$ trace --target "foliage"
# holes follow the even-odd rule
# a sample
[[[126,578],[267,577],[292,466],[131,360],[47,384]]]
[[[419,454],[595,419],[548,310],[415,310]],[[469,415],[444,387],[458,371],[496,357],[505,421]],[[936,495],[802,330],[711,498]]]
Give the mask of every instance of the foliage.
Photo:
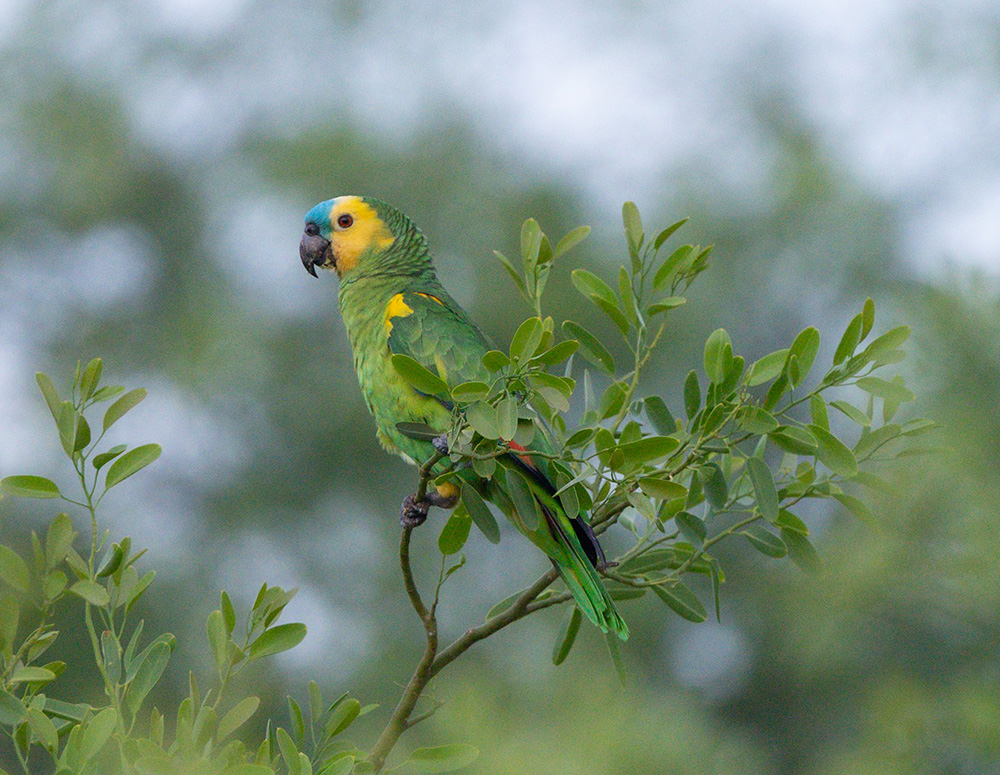
[[[788,346],[749,363],[735,351],[729,332],[718,328],[704,344],[703,375],[692,369],[684,382],[680,413],[674,414],[663,396],[642,392],[641,377],[675,311],[686,303],[688,288],[707,267],[711,249],[688,245],[666,250],[667,241],[686,223],[683,219],[647,238],[636,206],[628,201],[622,209],[629,261],[619,268],[616,288],[585,268],[572,271],[573,286],[612,322],[632,359],[623,369],[615,363],[612,346],[575,321],[561,321],[562,339],[552,316],[542,317],[543,288],[556,259],[586,236],[586,226],[572,231],[553,247],[533,219],[521,231],[521,268],[499,253],[498,258],[536,314],[519,327],[507,352],[491,351],[482,359],[493,380],[446,386],[441,378],[414,363],[397,364],[401,374],[424,392],[449,392],[456,408],[448,437],[451,465],[436,481],[451,479],[469,464],[484,478],[505,475],[523,515],[535,512],[531,497],[495,461],[515,444],[526,445],[539,433],[550,439],[552,465],[559,474],[558,497],[569,515],[588,514],[597,533],[618,522],[633,539],[630,548],[611,561],[606,572],[614,598],[635,599],[650,591],[679,616],[698,623],[707,619],[707,608],[683,578],[691,572],[709,578],[716,617],[725,571],[710,549],[723,539],[736,535],[769,558],[787,558],[808,573],[823,567],[806,524],[793,510],[808,500],[835,500],[863,521],[874,522],[874,515],[850,487],[886,488],[872,469],[877,463],[908,452],[903,441],[933,429],[932,421],[893,422],[901,405],[915,399],[899,375],[886,379],[874,373],[901,361],[909,328],[897,327],[869,341],[875,321],[875,304],[869,299],[839,339],[829,368],[808,385],[820,348],[820,331],[806,327]],[[495,522],[472,487],[462,487],[462,503],[442,531],[441,550],[457,554],[464,540],[454,523],[471,518],[490,540],[498,540]],[[553,659],[558,664],[566,658],[580,626],[577,612],[557,639]],[[566,416],[575,398],[582,398],[582,411],[575,425]],[[842,397],[847,387],[860,388],[860,407]],[[430,435],[431,429],[407,425],[402,432]],[[609,642],[616,667],[622,667],[616,644]],[[598,374],[609,382],[598,395],[595,389]],[[549,369],[564,363],[561,375]]]
[[[692,284],[707,269],[711,248],[688,245],[666,249],[682,220],[647,239],[637,208],[626,202],[622,212],[629,258],[612,285],[584,268],[572,272],[573,285],[620,334],[621,343],[608,343],[579,322],[543,315],[544,290],[555,262],[588,235],[587,227],[576,228],[553,246],[533,219],[521,231],[521,266],[496,254],[534,313],[518,329],[506,351],[492,350],[483,358],[490,380],[452,385],[408,358],[394,357],[398,371],[422,392],[448,394],[455,407],[447,447],[422,465],[417,495],[471,467],[483,478],[503,476],[528,529],[538,529],[535,499],[495,459],[544,436],[562,505],[570,516],[584,515],[598,534],[618,525],[630,544],[603,569],[613,598],[627,602],[652,593],[677,615],[697,623],[709,615],[689,574],[703,577],[718,617],[726,572],[712,547],[735,536],[769,558],[786,558],[810,573],[823,566],[797,507],[810,500],[835,501],[866,522],[876,519],[852,487],[885,488],[872,469],[877,463],[912,451],[905,442],[933,428],[929,421],[894,422],[901,405],[914,399],[900,377],[885,378],[874,373],[901,361],[909,329],[900,327],[873,338],[875,308],[869,299],[840,336],[829,368],[809,382],[820,350],[820,333],[807,327],[786,347],[748,363],[722,328],[706,340],[701,373],[691,370],[676,404],[646,389],[641,377]],[[428,682],[475,643],[536,611],[573,601],[570,593],[556,589],[554,570],[492,607],[485,620],[440,649],[436,614],[443,585],[467,567],[463,549],[474,523],[490,542],[501,540],[496,517],[475,489],[467,485],[438,539],[439,569],[433,600],[425,604],[410,570],[409,527],[402,533],[400,555],[407,593],[427,632],[427,648],[378,742],[369,751],[341,737],[355,720],[375,708],[345,694],[329,704],[312,681],[306,711],[290,697],[288,729],[268,724],[258,740],[235,738],[260,707],[258,696],[232,697],[231,678],[263,658],[291,649],[306,636],[305,624],[277,622],[295,592],[264,584],[241,624],[227,592],[207,619],[206,632],[216,671],[204,692],[192,673],[187,696],[169,716],[149,706],[148,697],[165,671],[177,641],[167,632],[146,640],[135,610],[155,575],[138,571],[141,556],[128,536],[116,542],[98,526],[97,510],[107,492],[160,457],[158,444],[97,450],[110,427],[145,398],[145,390],[101,385],[103,362],[97,358],[75,372],[69,399],[63,401],[49,377],[39,373],[38,383],[79,484],[79,496],[38,476],[8,476],[0,482],[4,494],[24,498],[63,499],[90,519],[90,539],[80,554],[77,528],[67,513],[54,516],[43,540],[33,534],[30,558],[0,544],[0,722],[25,772],[106,773],[336,774],[381,771],[401,734],[436,711],[414,712]],[[65,665],[40,659],[59,636],[52,622],[57,607],[80,606],[104,695],[101,703],[71,702],[54,694]],[[469,745],[455,743],[413,750],[398,766],[413,772],[445,772],[467,765],[478,753]],[[583,624],[580,611],[573,607],[553,644],[553,663],[565,661]],[[607,639],[613,665],[624,682],[625,663],[617,640]],[[408,424],[401,432],[432,439],[437,430]],[[97,434],[90,430],[95,407],[109,401]],[[615,359],[623,348],[630,356],[624,368]]]
[[[60,442],[76,473],[81,495],[73,497],[49,479],[36,476],[9,476],[0,481],[3,494],[26,498],[60,499],[83,510],[90,518],[91,538],[79,554],[79,534],[66,512],[53,517],[43,539],[32,533],[32,555],[26,559],[4,544],[0,547],[0,724],[25,772],[94,773],[261,775],[278,772],[299,775],[361,771],[367,754],[340,737],[357,717],[372,710],[346,694],[326,705],[315,683],[310,682],[308,738],[302,712],[291,698],[292,732],[269,725],[262,739],[251,744],[232,738],[256,712],[261,700],[255,696],[231,698],[226,691],[233,676],[257,661],[292,648],[307,635],[304,623],[278,624],[278,618],[296,591],[263,585],[241,623],[228,593],[221,592],[220,607],[207,617],[206,630],[217,673],[204,693],[191,673],[188,695],[171,715],[173,736],[167,735],[165,714],[146,701],[163,675],[177,642],[170,632],[144,638],[144,620],[135,620],[134,611],[155,578],[153,570],[140,575],[138,565],[144,551],[134,551],[129,536],[115,542],[98,526],[97,509],[107,492],[160,457],[160,445],[148,444],[128,449],[124,444],[97,452],[106,431],[146,397],[142,388],[126,392],[122,386],[100,386],[103,362],[95,358],[84,368],[77,367],[68,401],[61,399],[51,379],[40,372],[36,379],[56,424]],[[57,607],[79,607],[105,693],[102,703],[71,702],[59,697],[57,680],[67,666],[61,661],[42,663],[41,658],[60,636],[52,621]],[[115,399],[105,411],[96,439],[89,420],[98,405]]]

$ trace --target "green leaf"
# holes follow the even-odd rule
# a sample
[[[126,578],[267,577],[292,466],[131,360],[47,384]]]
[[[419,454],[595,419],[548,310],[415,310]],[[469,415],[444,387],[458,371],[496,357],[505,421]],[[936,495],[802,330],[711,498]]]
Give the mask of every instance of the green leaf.
[[[779,499],[772,473],[768,466],[761,458],[752,457],[747,460],[747,467],[755,494],[758,507],[765,519],[773,523],[778,519]]]
[[[103,428],[105,431],[109,428],[129,411],[140,403],[147,396],[147,391],[143,388],[137,388],[123,395],[112,404],[108,408],[104,415],[103,422]]]
[[[504,353],[498,350],[490,350],[483,355],[482,362],[485,368],[493,374],[504,368],[508,367],[511,363],[509,357]]]
[[[93,403],[109,400],[123,393],[125,389],[123,386],[117,385],[109,385],[100,388],[93,394],[92,399]]]
[[[656,315],[676,308],[685,304],[687,300],[685,297],[675,296],[670,296],[648,306],[646,312],[647,316],[651,317]]]
[[[360,714],[361,710],[361,705],[359,701],[352,697],[347,697],[335,706],[324,728],[325,733],[328,738],[336,736],[348,728]]]
[[[564,254],[581,242],[589,235],[591,230],[590,226],[584,225],[576,228],[567,233],[563,238],[559,240],[554,250],[553,256],[557,257]]]
[[[42,712],[35,708],[30,708],[27,717],[29,727],[34,735],[42,745],[50,754],[55,755],[58,749],[58,733],[52,721]]]
[[[654,241],[654,249],[659,250],[663,243],[679,229],[688,222],[689,218],[685,218],[678,221],[664,229],[657,235]]]
[[[527,319],[520,325],[511,342],[509,351],[511,360],[524,360],[532,357],[540,344],[543,333],[543,325],[541,319],[537,317]]]
[[[623,454],[625,463],[632,466],[636,466],[664,458],[680,447],[680,442],[677,438],[666,436],[649,436],[619,446],[618,450]]]
[[[498,524],[480,495],[470,483],[462,482],[461,499],[469,515],[478,528],[491,543],[495,544],[499,543],[500,535]]]
[[[216,734],[216,743],[221,742],[238,729],[251,718],[259,706],[260,702],[259,698],[255,696],[249,696],[244,698],[225,714],[219,722]]]
[[[795,377],[789,370],[789,378],[793,387],[797,385],[806,377],[812,366],[820,345],[820,333],[815,327],[808,327],[799,333],[789,349],[788,358],[790,362],[793,357],[797,359],[798,367],[798,373]]]
[[[460,513],[460,509],[456,509],[452,513],[439,535],[438,544],[440,552],[446,556],[458,553],[463,547],[469,535],[472,521],[468,513]]]
[[[299,644],[305,638],[307,631],[306,625],[301,623],[289,623],[276,626],[267,630],[250,645],[250,651],[249,655],[251,659],[256,659],[290,650]]]
[[[713,384],[721,383],[725,378],[729,365],[733,359],[731,338],[725,329],[720,328],[713,332],[706,341],[704,352],[704,364],[706,375]]]
[[[871,421],[865,413],[847,402],[840,400],[830,401],[830,405],[837,409],[854,422],[863,428],[870,428]]]
[[[650,396],[645,398],[643,404],[648,418],[656,431],[662,435],[668,435],[677,431],[676,421],[663,400],[658,396]]]
[[[12,727],[19,724],[24,721],[27,713],[27,709],[23,703],[16,697],[0,687],[0,724],[6,725]]]
[[[667,500],[683,497],[687,494],[687,488],[680,483],[659,478],[649,477],[638,479],[638,484],[643,493],[652,498]]]
[[[128,448],[124,443],[113,447],[107,451],[99,454],[94,457],[92,463],[96,471],[99,470],[106,464],[117,457]]]
[[[404,354],[397,353],[391,355],[391,363],[396,372],[406,380],[416,390],[427,395],[436,395],[442,393],[447,393],[447,386],[444,380],[424,367],[414,359]]]
[[[639,248],[643,240],[643,232],[641,218],[637,207],[632,201],[627,201],[623,204],[622,213],[623,223],[630,254],[636,255]]]
[[[86,367],[81,378],[80,385],[80,396],[83,401],[89,400],[93,395],[98,386],[103,369],[103,361],[99,358],[94,358]]]
[[[817,574],[822,573],[822,561],[815,548],[807,538],[799,533],[782,527],[781,536],[787,548],[789,558],[802,570],[808,573]]]
[[[824,428],[811,423],[809,430],[816,439],[818,445],[815,455],[833,472],[846,478],[852,478],[858,471],[857,462],[854,453],[835,436]]]
[[[623,265],[619,269],[619,292],[622,302],[622,307],[628,320],[634,324],[638,324],[637,304],[633,290],[630,275]]]
[[[861,332],[863,321],[863,316],[859,313],[851,321],[847,327],[836,349],[833,360],[833,365],[838,365],[853,355],[854,352],[861,339]]]
[[[683,392],[686,416],[690,421],[697,414],[701,404],[701,398],[700,387],[697,375],[695,371],[691,370],[684,381]]]
[[[828,413],[825,400],[819,394],[813,394],[810,399],[810,411],[813,424],[817,425],[827,430],[830,430]]]
[[[540,227],[535,219],[529,218],[523,223],[520,238],[520,247],[523,262],[527,273],[534,267],[538,259],[539,250],[541,246],[542,234]]]
[[[622,409],[629,390],[628,386],[623,382],[618,381],[613,383],[606,389],[601,398],[598,410],[599,415],[602,420],[617,414]]]
[[[567,335],[578,341],[581,347],[581,352],[586,359],[610,374],[614,374],[615,366],[613,357],[606,347],[592,334],[577,323],[568,320],[563,322],[562,326]]]
[[[869,376],[857,379],[857,386],[867,392],[886,401],[890,401],[900,403],[911,402],[915,400],[915,394],[899,383]]]
[[[901,434],[901,426],[894,423],[889,423],[870,432],[863,433],[855,446],[855,453],[857,457],[865,458],[877,449]]]
[[[714,510],[724,508],[728,500],[728,487],[725,476],[717,463],[710,463],[705,466],[697,469],[707,499]]]
[[[208,617],[206,623],[206,631],[209,644],[221,676],[223,675],[229,660],[228,645],[229,639],[225,621],[221,610],[215,610]]]
[[[605,281],[593,273],[583,269],[576,269],[571,274],[572,283],[580,293],[586,297],[591,298],[597,297],[614,306],[617,304],[615,293]]]
[[[787,549],[783,541],[777,536],[763,528],[757,525],[750,525],[741,532],[748,540],[755,549],[768,556],[774,558],[780,558],[786,556]]]
[[[154,641],[140,656],[138,665],[126,691],[126,702],[133,717],[137,713],[146,697],[160,679],[170,657],[172,647],[165,641]]]
[[[871,360],[876,360],[880,357],[896,349],[904,343],[909,337],[911,333],[911,329],[907,326],[900,326],[889,331],[872,341],[864,351],[865,356]]]
[[[771,353],[763,357],[754,363],[749,370],[747,384],[752,387],[771,380],[781,374],[788,357],[789,349],[785,348]]]
[[[853,496],[842,493],[832,496],[838,501],[862,521],[862,522],[871,527],[877,527],[878,523],[874,514],[868,506],[861,500]]]
[[[106,708],[97,714],[84,729],[81,747],[81,757],[85,762],[93,759],[109,741],[118,721],[118,715],[114,708]]]
[[[475,402],[465,407],[465,418],[476,432],[484,438],[493,440],[499,438],[500,432],[496,408],[484,402]]]
[[[654,276],[654,290],[660,291],[666,288],[670,283],[675,273],[682,264],[686,262],[695,249],[690,245],[685,245],[676,249],[664,262]]]
[[[493,252],[495,256],[506,270],[521,292],[523,294],[527,295],[524,283],[519,273],[510,261],[503,254],[495,250]]]
[[[82,579],[73,584],[69,589],[69,592],[82,598],[91,604],[100,607],[106,606],[110,600],[108,593],[104,586],[88,579]]]
[[[234,608],[229,595],[224,589],[220,595],[220,610],[223,616],[223,620],[225,625],[226,633],[231,635],[234,630],[236,621],[236,616]]]
[[[462,403],[475,401],[485,399],[491,389],[486,383],[479,381],[468,381],[455,386],[451,391],[451,395],[454,400]]]
[[[623,336],[627,336],[630,327],[629,322],[616,304],[597,297],[592,297],[592,300],[596,305],[617,327]]]
[[[420,773],[442,773],[455,771],[471,764],[479,755],[479,749],[473,746],[465,744],[448,744],[440,746],[417,748],[410,755],[404,764],[409,771]]]
[[[862,313],[862,326],[860,338],[862,342],[869,334],[873,326],[875,318],[875,304],[869,296],[864,303]]]
[[[416,440],[431,441],[441,436],[441,432],[435,430],[429,426],[423,423],[401,422],[395,425],[396,429],[403,435]]]
[[[28,682],[48,682],[53,680],[57,677],[55,673],[48,669],[40,667],[29,667],[16,668],[10,677],[10,682],[14,684]]]
[[[125,453],[111,464],[106,475],[105,488],[109,489],[150,464],[160,457],[162,450],[161,445],[153,443],[140,446]]]
[[[510,441],[517,432],[518,424],[518,404],[517,400],[514,396],[508,395],[499,402],[496,408],[498,430],[500,437],[506,441]]]
[[[66,556],[71,548],[77,534],[73,528],[72,522],[67,514],[63,513],[55,516],[46,533],[45,546],[46,567],[50,569],[59,564]]]
[[[778,447],[783,450],[795,454],[810,455],[814,454],[818,446],[816,438],[809,432],[795,426],[781,426],[773,432],[768,434],[768,438]]]
[[[651,587],[655,594],[674,611],[683,618],[693,622],[699,623],[707,620],[707,612],[695,594],[685,585],[679,581],[671,585],[655,585]]]
[[[54,420],[58,421],[61,408],[61,402],[57,391],[51,379],[45,374],[41,372],[36,372],[35,378]]]
[[[60,407],[57,425],[61,443],[66,454],[72,457],[76,449],[76,445],[77,432],[79,421],[82,416],[75,408],[71,401],[63,401]]]
[[[554,665],[560,665],[567,657],[574,643],[580,628],[582,621],[582,615],[580,609],[574,606],[570,611],[560,636],[557,640],[554,647],[552,655],[552,660]]]
[[[686,511],[681,511],[674,515],[674,520],[676,525],[684,536],[699,544],[703,543],[707,537],[707,526],[704,520],[697,516]]]
[[[52,498],[59,497],[60,493],[56,484],[47,478],[27,475],[4,477],[0,482],[0,488],[5,494],[16,497],[35,498]]]
[[[746,406],[741,411],[739,417],[739,426],[743,429],[753,434],[758,434],[765,435],[771,433],[779,427],[778,421],[768,412],[760,407],[752,406]]]
[[[783,529],[787,529],[805,536],[809,536],[809,528],[801,519],[787,509],[780,509],[779,513],[779,517],[775,523],[776,526]]]
[[[579,349],[580,343],[573,339],[567,339],[550,348],[534,358],[535,362],[542,363],[548,365],[554,365],[563,362]]]

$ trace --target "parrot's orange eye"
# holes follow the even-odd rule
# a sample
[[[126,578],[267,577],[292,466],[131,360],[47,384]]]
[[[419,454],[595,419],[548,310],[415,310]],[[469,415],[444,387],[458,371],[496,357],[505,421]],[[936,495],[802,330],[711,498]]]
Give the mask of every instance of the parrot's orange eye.
[[[343,214],[338,217],[337,222],[338,226],[343,229],[349,228],[353,224],[354,218],[349,214]]]

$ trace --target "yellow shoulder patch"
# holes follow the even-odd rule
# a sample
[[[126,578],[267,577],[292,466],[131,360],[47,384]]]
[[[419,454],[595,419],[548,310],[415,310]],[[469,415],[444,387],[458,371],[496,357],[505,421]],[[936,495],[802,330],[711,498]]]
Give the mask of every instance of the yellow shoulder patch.
[[[387,335],[391,332],[393,326],[392,322],[392,318],[405,317],[413,313],[413,309],[404,302],[404,293],[399,293],[392,297],[387,305],[385,312],[385,331]]]

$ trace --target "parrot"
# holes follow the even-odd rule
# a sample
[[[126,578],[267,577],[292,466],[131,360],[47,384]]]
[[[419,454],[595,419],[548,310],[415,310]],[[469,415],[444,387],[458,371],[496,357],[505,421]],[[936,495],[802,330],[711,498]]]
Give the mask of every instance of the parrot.
[[[447,431],[452,425],[454,407],[446,397],[429,395],[417,390],[393,367],[392,355],[405,354],[442,378],[451,387],[470,380],[491,381],[481,358],[494,347],[438,280],[426,237],[404,213],[377,198],[347,195],[320,202],[307,212],[300,244],[300,260],[314,278],[319,268],[334,272],[339,280],[338,300],[363,398],[375,421],[377,438],[387,452],[397,454],[410,464],[420,466],[434,455],[447,453]],[[489,481],[481,479],[470,466],[461,470],[458,475],[494,504],[533,543],[548,556],[581,611],[599,628],[627,640],[628,631],[598,573],[607,567],[604,554],[590,525],[582,515],[570,519],[556,496],[555,478],[546,457],[533,458],[530,452],[551,453],[551,442],[537,432],[527,448],[509,441],[510,452],[499,457],[497,472]],[[411,529],[425,521],[429,507],[452,508],[458,504],[461,489],[453,480],[431,486],[423,500],[407,495],[401,508],[401,524]],[[535,515],[519,515],[505,483],[512,476],[522,476],[537,507]],[[399,431],[400,423],[419,423],[442,435],[436,438],[414,438]]]

